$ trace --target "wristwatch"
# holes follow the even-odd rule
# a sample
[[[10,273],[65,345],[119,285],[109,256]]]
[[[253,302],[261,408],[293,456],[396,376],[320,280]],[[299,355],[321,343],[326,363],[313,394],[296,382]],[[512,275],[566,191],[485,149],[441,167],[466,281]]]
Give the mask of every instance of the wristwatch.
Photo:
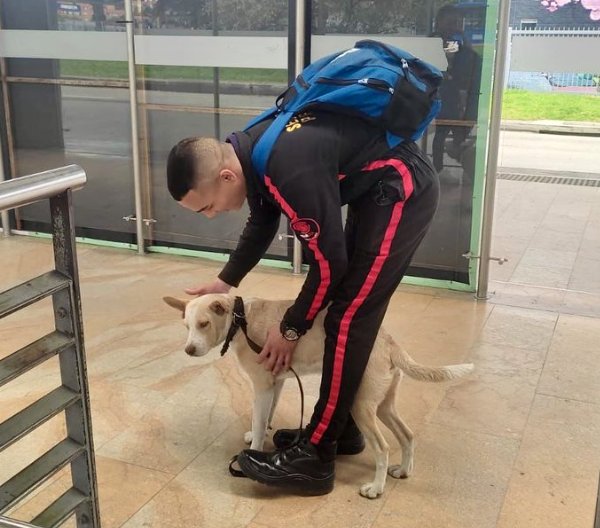
[[[282,321],[280,325],[280,331],[283,337],[288,341],[297,341],[301,336],[305,332],[301,332],[284,321]]]

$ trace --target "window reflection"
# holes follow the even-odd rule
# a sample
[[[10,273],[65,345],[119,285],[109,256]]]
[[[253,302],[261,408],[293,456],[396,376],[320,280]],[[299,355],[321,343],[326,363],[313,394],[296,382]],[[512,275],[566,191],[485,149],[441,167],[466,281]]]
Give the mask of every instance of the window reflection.
[[[469,283],[469,261],[462,256],[470,250],[471,240],[473,185],[476,177],[475,170],[477,133],[487,133],[476,129],[481,83],[482,54],[486,14],[486,3],[482,1],[386,0],[316,0],[313,4],[312,23],[313,35],[324,35],[334,40],[336,36],[351,35],[360,38],[396,37],[413,38],[434,37],[442,47],[448,63],[440,91],[442,102],[441,112],[420,142],[420,146],[431,159],[440,176],[442,197],[434,223],[414,258],[409,274]]]
[[[283,0],[247,0],[243,2],[236,0],[147,0],[137,3],[136,8],[138,27],[147,30],[157,30],[180,29],[202,31],[202,30],[231,31],[282,31],[287,30],[288,2]]]
[[[2,5],[3,27],[11,29],[37,29],[75,31],[125,31],[124,25],[120,23],[125,17],[124,0],[114,0],[61,1],[51,0],[3,0]]]

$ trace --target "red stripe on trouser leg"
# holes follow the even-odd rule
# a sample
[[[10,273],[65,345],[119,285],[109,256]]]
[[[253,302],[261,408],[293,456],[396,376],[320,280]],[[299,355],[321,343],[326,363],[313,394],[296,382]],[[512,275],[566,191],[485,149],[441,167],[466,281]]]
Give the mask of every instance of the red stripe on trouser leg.
[[[401,220],[405,201],[409,198],[413,191],[413,184],[411,174],[402,161],[394,159],[379,160],[368,165],[364,170],[373,170],[392,165],[402,177],[405,194],[405,200],[395,204],[393,211],[377,256],[374,261],[358,294],[353,300],[344,314],[340,323],[334,357],[334,364],[328,400],[321,419],[311,436],[311,443],[318,444],[329,426],[337,406],[342,380],[342,374],[349,332],[352,321],[356,313],[371,291],[390,252],[391,245]]]
[[[307,313],[307,318],[309,321],[314,319],[318,313],[322,305],[328,289],[331,282],[330,269],[329,263],[318,246],[317,238],[313,238],[308,243],[308,247],[312,252],[319,267],[321,281],[317,290],[315,296]],[[265,174],[264,180],[267,187],[288,218],[293,221],[299,218],[297,214],[281,195],[269,177]]]

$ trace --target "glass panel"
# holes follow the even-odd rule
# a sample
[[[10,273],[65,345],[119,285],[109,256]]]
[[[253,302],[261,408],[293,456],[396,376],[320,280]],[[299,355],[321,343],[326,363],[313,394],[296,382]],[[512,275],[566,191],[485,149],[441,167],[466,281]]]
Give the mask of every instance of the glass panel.
[[[176,203],[170,195],[166,187],[165,165],[168,154],[172,146],[184,137],[205,135],[215,136],[215,118],[218,118],[222,139],[230,132],[243,128],[249,116],[243,115],[217,115],[212,112],[198,113],[167,110],[148,110],[148,121],[150,152],[150,163],[154,217],[158,220],[154,227],[154,244],[197,249],[216,249],[229,250],[234,249],[249,212],[246,206],[240,211],[219,216],[218,221],[211,221],[201,215],[185,210]],[[287,256],[287,240],[280,241],[276,239],[267,253],[272,256]],[[286,222],[282,221],[280,232],[286,232]],[[240,98],[243,104],[249,104],[245,99]]]
[[[148,160],[143,169],[150,186],[152,217],[158,221],[153,225],[151,244],[206,250],[230,250],[234,248],[247,219],[248,211],[246,207],[241,211],[220,216],[218,221],[210,221],[203,216],[189,212],[178,205],[169,194],[166,185],[165,165],[169,151],[180,139],[192,136],[210,136],[225,139],[231,132],[243,129],[249,119],[274,103],[275,98],[287,86],[287,70],[279,68],[263,68],[249,63],[246,68],[193,67],[179,65],[186,62],[186,53],[201,57],[202,50],[190,47],[180,48],[179,63],[137,66],[140,77],[141,135],[147,138]],[[266,2],[252,1],[244,4],[233,0],[216,0],[204,3],[169,0],[144,6],[142,11],[137,7],[136,33],[152,36],[160,35],[165,49],[176,45],[179,38],[217,35],[221,38],[241,36],[254,38],[287,36],[287,1],[273,0]],[[277,258],[288,257],[288,239],[280,241],[276,238],[266,255]],[[287,233],[287,221],[283,218],[279,232]]]
[[[85,2],[46,0],[3,0],[2,5],[3,28],[8,29],[28,29],[78,31],[125,31],[123,24],[118,23],[125,18],[124,4],[123,0],[89,0]]]
[[[486,142],[477,140],[477,126],[479,96],[481,89],[482,48],[486,16],[485,2],[460,1],[456,2],[396,0],[381,0],[375,10],[370,1],[317,0],[314,5],[312,25],[314,48],[324,49],[323,38],[330,41],[327,47],[335,46],[336,39],[340,42],[338,49],[343,49],[349,35],[357,40],[365,38],[382,39],[419,54],[418,50],[430,50],[431,42],[423,37],[435,38],[435,46],[442,47],[445,58],[443,69],[445,78],[441,87],[442,111],[419,144],[431,158],[440,175],[441,187],[441,200],[433,225],[414,258],[408,275],[443,279],[469,283],[469,260],[461,256],[471,250],[473,222],[473,201],[475,180],[482,181],[484,176],[482,167],[476,175],[477,149]],[[320,56],[313,54],[312,61]]]
[[[86,172],[88,181],[85,187],[74,194],[76,226],[79,236],[128,242],[133,242],[134,224],[123,221],[123,217],[134,213],[129,106],[129,98],[127,89],[95,88],[41,84],[13,83],[10,87],[11,113],[15,147],[17,177],[73,163],[80,165]],[[19,210],[19,229],[47,231],[49,226],[49,211],[46,203],[24,207]]]
[[[146,33],[154,33],[154,30],[172,30],[167,34],[190,34],[187,32],[199,32],[196,34],[212,34],[213,29],[219,32],[235,32],[239,35],[244,31],[263,31],[271,37],[275,31],[284,32],[287,28],[288,5],[287,1],[277,0],[249,0],[242,2],[238,0],[213,0],[209,1],[191,0],[146,0],[142,3],[134,0],[138,31]]]

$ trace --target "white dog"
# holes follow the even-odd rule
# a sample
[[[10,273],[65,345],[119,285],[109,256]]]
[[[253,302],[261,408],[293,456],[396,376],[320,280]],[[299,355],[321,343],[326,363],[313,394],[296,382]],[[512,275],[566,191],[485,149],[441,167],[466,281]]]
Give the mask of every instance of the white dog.
[[[414,450],[413,433],[398,415],[395,406],[396,392],[404,373],[416,380],[438,382],[451,380],[464,376],[473,370],[472,363],[440,367],[429,367],[416,363],[384,330],[380,329],[352,409],[352,416],[375,454],[376,469],[374,480],[360,487],[360,495],[373,499],[382,494],[387,474],[395,478],[407,478],[412,471]],[[235,297],[230,294],[209,294],[187,301],[165,296],[164,302],[182,311],[185,324],[189,331],[185,351],[190,356],[202,356],[224,342],[233,319],[232,314]],[[256,354],[250,347],[243,332],[239,330],[230,344],[235,353],[241,366],[253,383],[255,395],[252,417],[252,431],[245,434],[245,441],[251,444],[251,449],[261,450],[285,379],[293,375],[289,372],[284,372],[275,377],[256,361]],[[250,298],[244,301],[249,338],[260,344],[266,341],[267,330],[273,325],[279,323],[292,301],[278,301]],[[313,328],[301,338],[294,353],[292,367],[299,375],[321,373],[325,335],[323,324],[325,313],[324,309],[315,320]],[[402,448],[402,463],[388,467],[389,447],[378,426],[377,417],[394,433]]]

